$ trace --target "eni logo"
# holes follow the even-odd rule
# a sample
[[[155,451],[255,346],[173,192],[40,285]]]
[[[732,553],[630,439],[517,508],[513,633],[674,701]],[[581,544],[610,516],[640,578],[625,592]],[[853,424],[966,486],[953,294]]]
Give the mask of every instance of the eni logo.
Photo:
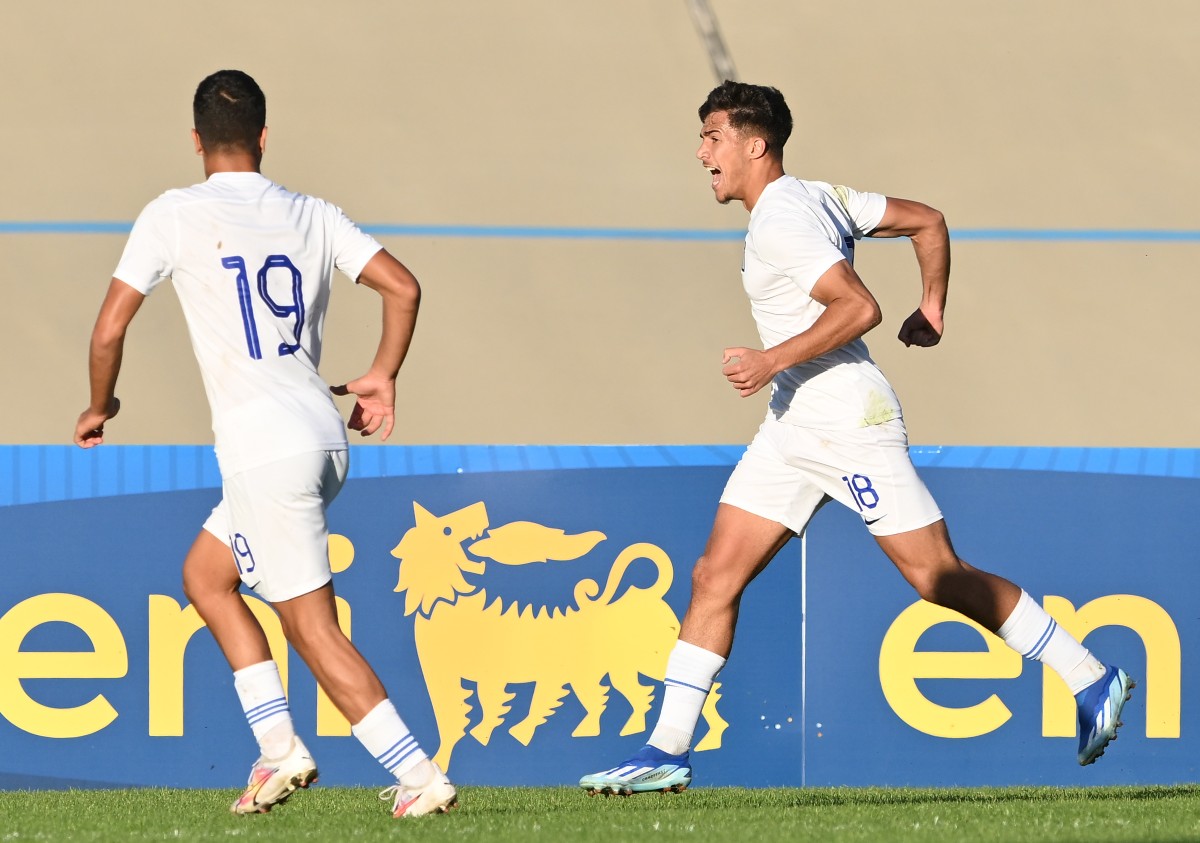
[[[879,675],[882,691],[893,711],[907,724],[924,733],[945,738],[972,738],[998,730],[1013,714],[996,692],[975,704],[955,707],[941,705],[926,697],[917,681],[927,679],[1012,679],[1020,676],[1026,664],[1020,655],[1006,647],[998,637],[958,613],[919,600],[904,610],[888,628],[879,651]],[[1182,653],[1180,634],[1171,616],[1157,603],[1137,595],[1117,594],[1098,597],[1078,608],[1061,596],[1046,595],[1043,606],[1061,627],[1082,641],[1094,630],[1109,626],[1123,627],[1137,634],[1146,653],[1144,706],[1147,738],[1179,738],[1181,733]],[[1042,668],[1042,735],[1046,737],[1073,737],[1076,733],[1076,704],[1065,683],[1047,665]],[[968,652],[938,652],[918,647],[922,634],[940,624],[960,624],[975,629],[986,649]]]
[[[440,744],[433,760],[448,771],[454,746],[466,735],[471,712],[467,682],[473,683],[481,718],[468,734],[485,747],[508,713],[515,694],[507,689],[510,683],[534,683],[528,712],[507,731],[525,747],[571,691],[586,712],[571,737],[598,737],[609,693],[604,676],[633,709],[620,732],[622,736],[645,731],[654,688],[641,682],[638,675],[661,681],[679,630],[679,620],[664,599],[673,579],[673,566],[666,552],[651,543],[635,543],[623,549],[611,564],[603,588],[593,578],[580,578],[573,586],[573,606],[536,605],[493,593],[472,578],[484,576],[489,561],[504,566],[573,561],[587,556],[608,537],[597,531],[575,534],[523,520],[491,528],[484,502],[479,502],[439,517],[414,502],[415,522],[391,553],[400,560],[396,591],[404,593],[405,616],[413,615],[415,644],[436,721]],[[695,750],[718,749],[727,724],[717,712],[719,682],[711,690],[702,713],[709,729]],[[655,568],[655,579],[647,588],[631,584],[617,596],[629,567],[640,560],[648,560]]]

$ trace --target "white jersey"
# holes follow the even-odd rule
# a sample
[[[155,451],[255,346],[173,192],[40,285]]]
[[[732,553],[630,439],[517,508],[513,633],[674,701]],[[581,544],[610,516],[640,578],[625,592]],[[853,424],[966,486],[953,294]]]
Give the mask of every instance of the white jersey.
[[[299,453],[346,449],[345,425],[318,370],[324,322],[334,266],[355,281],[380,244],[357,228],[340,209],[320,199],[287,191],[256,172],[215,173],[205,183],[166,192],[146,206],[136,221],[114,276],[146,295],[163,280],[171,277],[181,302],[210,405],[218,461],[224,477]]]
[[[821,182],[800,180],[786,175],[767,185],[751,212],[741,275],[764,348],[771,348],[809,329],[826,308],[810,296],[813,286],[828,269],[843,259],[853,263],[854,242],[878,226],[887,202],[881,194],[865,193]],[[773,380],[770,408],[778,420],[803,427],[839,430],[873,425],[901,417],[901,408],[892,387],[870,357],[865,343],[859,338],[820,357],[780,372]]]

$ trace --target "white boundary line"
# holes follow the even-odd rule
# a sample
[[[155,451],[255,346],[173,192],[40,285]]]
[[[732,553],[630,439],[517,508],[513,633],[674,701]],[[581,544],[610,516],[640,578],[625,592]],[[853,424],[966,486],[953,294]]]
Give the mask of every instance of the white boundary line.
[[[801,681],[801,725],[802,731],[801,762],[801,787],[807,787],[806,767],[807,763],[807,745],[808,725],[806,708],[807,700],[807,564],[807,528],[800,538],[801,548],[801,663],[800,667]]]

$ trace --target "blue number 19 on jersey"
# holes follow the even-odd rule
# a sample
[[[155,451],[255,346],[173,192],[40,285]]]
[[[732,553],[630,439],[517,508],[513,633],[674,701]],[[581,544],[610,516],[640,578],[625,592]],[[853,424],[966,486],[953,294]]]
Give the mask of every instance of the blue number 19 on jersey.
[[[257,293],[274,316],[281,318],[294,317],[293,331],[294,343],[279,343],[278,352],[280,356],[294,354],[300,347],[300,340],[305,314],[301,273],[286,255],[269,255],[257,274]],[[224,257],[221,262],[223,267],[237,270],[236,278],[238,297],[249,354],[252,359],[261,359],[262,355],[253,308],[253,301],[244,257],[239,256]],[[271,296],[267,284],[269,271],[273,269],[282,269],[290,271],[292,300],[290,304],[280,305]]]

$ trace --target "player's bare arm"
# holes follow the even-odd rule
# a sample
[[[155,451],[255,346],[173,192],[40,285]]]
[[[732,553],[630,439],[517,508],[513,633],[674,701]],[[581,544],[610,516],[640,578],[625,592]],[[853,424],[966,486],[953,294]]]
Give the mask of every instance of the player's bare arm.
[[[382,430],[381,440],[387,441],[394,426],[395,380],[411,343],[420,302],[420,287],[415,277],[404,265],[385,250],[380,250],[368,262],[359,276],[359,282],[380,294],[382,301],[382,329],[380,342],[373,363],[366,374],[341,386],[331,387],[333,393],[339,395],[355,394],[357,401],[347,426],[365,437]]]
[[[74,435],[74,442],[81,447],[90,448],[103,443],[103,430],[105,422],[117,415],[121,404],[115,395],[115,387],[122,360],[125,336],[129,325],[145,298],[143,294],[118,279],[113,278],[97,318],[91,338],[89,358],[90,404],[79,416]]]
[[[912,242],[922,277],[922,298],[918,309],[904,321],[897,337],[908,346],[933,346],[939,342],[942,334],[950,268],[950,250],[948,230],[943,215],[935,209],[916,201],[887,197],[885,212],[878,227],[869,233],[871,237],[890,237],[907,236]]]
[[[743,398],[752,395],[769,383],[776,374],[791,367],[818,357],[857,339],[879,324],[881,317],[879,305],[848,261],[842,260],[830,267],[813,286],[811,297],[827,308],[809,329],[782,343],[764,351],[738,347],[725,349],[723,374]]]

